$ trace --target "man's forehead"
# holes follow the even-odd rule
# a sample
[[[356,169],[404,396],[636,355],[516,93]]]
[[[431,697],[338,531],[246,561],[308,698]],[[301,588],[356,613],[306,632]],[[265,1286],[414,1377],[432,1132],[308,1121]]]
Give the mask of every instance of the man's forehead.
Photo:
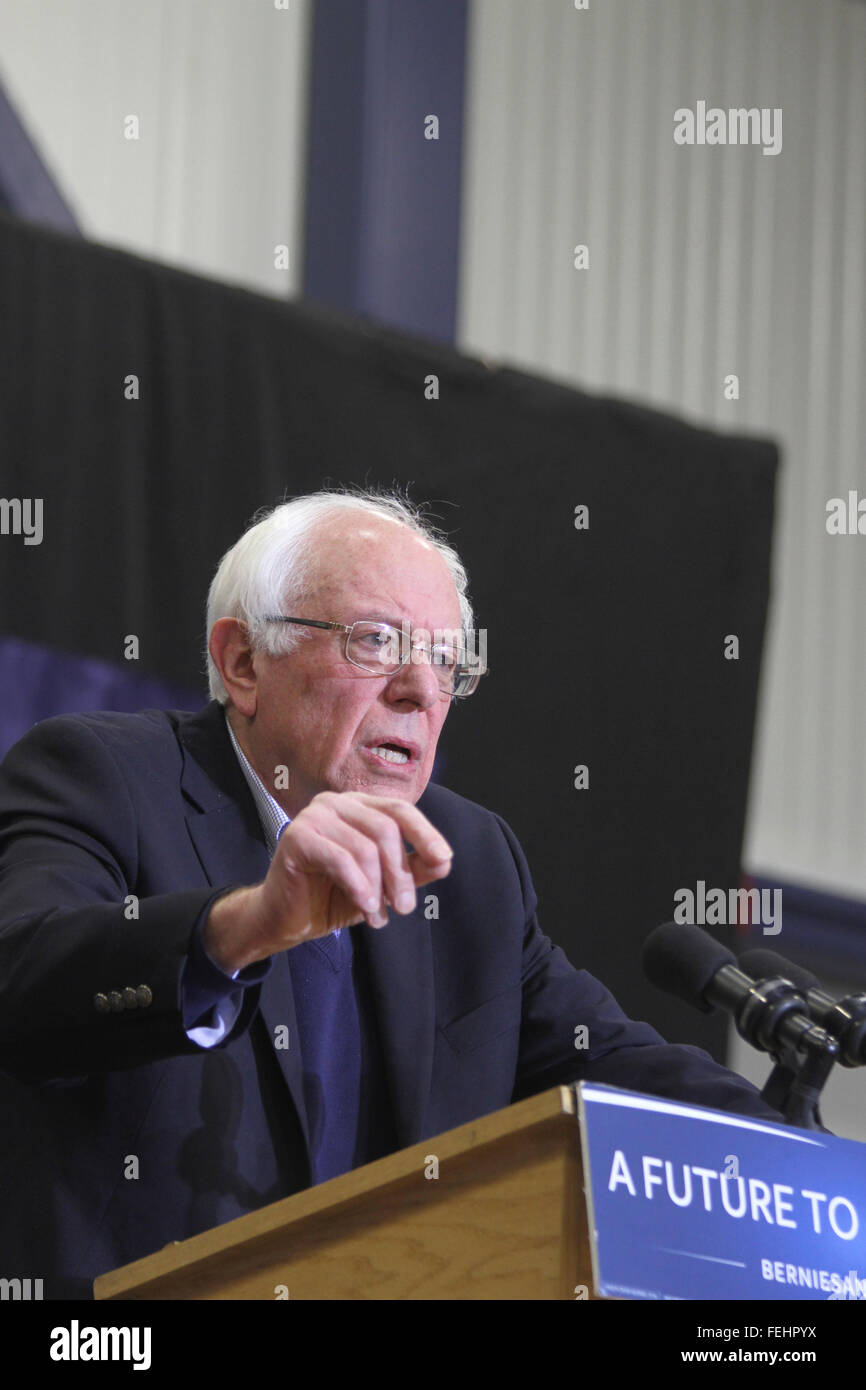
[[[309,585],[317,597],[371,602],[400,611],[414,607],[420,601],[459,607],[459,601],[451,574],[443,557],[427,540],[397,523],[364,522],[361,526],[336,525],[317,538]]]
[[[338,551],[348,559],[353,558],[369,563],[370,557],[376,555],[409,555],[421,558],[441,559],[435,548],[427,539],[400,522],[388,518],[370,517],[359,518],[349,515],[321,522],[314,534],[316,549]]]

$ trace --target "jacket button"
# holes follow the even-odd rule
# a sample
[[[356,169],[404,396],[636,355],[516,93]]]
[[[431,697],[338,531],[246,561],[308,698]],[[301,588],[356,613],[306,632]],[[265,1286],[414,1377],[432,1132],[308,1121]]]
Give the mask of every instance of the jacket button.
[[[110,1009],[108,998],[104,993],[97,993],[94,997],[93,1001],[95,1009],[101,1013],[107,1013]]]
[[[122,992],[122,996],[124,1007],[128,1009],[133,1009],[137,1007],[138,1003],[136,990],[130,987],[125,987]]]
[[[123,1011],[124,1007],[124,1002],[121,995],[118,991],[114,990],[108,993],[107,997],[109,1006],[111,1011],[118,1012]]]
[[[148,986],[143,984],[137,987],[135,993],[137,1002],[140,1007],[147,1007],[152,1001],[153,997],[152,992]]]

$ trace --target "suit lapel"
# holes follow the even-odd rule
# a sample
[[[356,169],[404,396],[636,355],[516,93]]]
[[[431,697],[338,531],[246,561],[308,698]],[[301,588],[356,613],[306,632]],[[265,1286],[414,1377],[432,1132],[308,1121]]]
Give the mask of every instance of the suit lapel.
[[[186,818],[189,834],[207,880],[215,887],[259,883],[267,874],[270,861],[256,807],[225,728],[225,717],[220,705],[214,702],[179,726],[179,739],[185,755],[181,783],[187,806]],[[302,1062],[298,1041],[298,1028],[289,968],[285,953],[274,956],[271,970],[262,985],[258,1006],[273,1048],[276,1028],[285,1025],[289,1032],[289,1048],[274,1048],[274,1054],[295,1103],[309,1152],[309,1126],[304,1100]]]
[[[393,914],[388,926],[379,930],[364,928],[360,937],[366,954],[399,1145],[404,1147],[422,1138],[431,1085],[435,1026],[435,998],[430,928],[421,907],[406,917]],[[260,882],[270,866],[256,807],[228,737],[223,709],[214,701],[201,712],[184,720],[178,731],[184,754],[182,789],[189,805],[187,816],[189,832],[208,881],[215,886]],[[287,957],[283,952],[273,958],[273,967],[262,987],[259,1006],[272,1044],[276,1027],[285,1024],[289,1029],[290,1047],[274,1051],[296,1107],[309,1150],[309,1127],[305,1106],[296,1014]]]

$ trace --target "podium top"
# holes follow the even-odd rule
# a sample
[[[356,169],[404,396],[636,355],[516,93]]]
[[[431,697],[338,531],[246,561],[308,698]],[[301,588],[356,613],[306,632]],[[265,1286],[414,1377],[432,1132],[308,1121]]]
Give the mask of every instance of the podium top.
[[[323,1222],[331,1229],[338,1217],[342,1224],[357,1222],[417,1200],[419,1190],[429,1208],[430,1184],[417,1182],[431,1156],[452,1175],[458,1172],[464,1189],[481,1180],[484,1173],[502,1172],[509,1163],[530,1162],[533,1154],[551,1149],[551,1140],[570,1149],[575,1163],[580,1162],[576,1097],[571,1087],[558,1086],[298,1193],[181,1242],[175,1242],[146,1257],[97,1277],[93,1287],[96,1300],[142,1299],[213,1296],[191,1291],[208,1287],[218,1266],[252,1267],[271,1246],[296,1251],[314,1241],[321,1246]]]

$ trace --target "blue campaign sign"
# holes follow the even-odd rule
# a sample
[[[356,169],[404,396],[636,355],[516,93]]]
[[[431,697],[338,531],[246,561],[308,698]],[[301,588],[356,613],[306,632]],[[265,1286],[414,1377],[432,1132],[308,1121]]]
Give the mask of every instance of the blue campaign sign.
[[[602,1295],[647,1299],[722,1299],[741,1300],[866,1299],[866,1145],[828,1135],[590,1083],[578,1085],[584,1168],[596,1290]]]

